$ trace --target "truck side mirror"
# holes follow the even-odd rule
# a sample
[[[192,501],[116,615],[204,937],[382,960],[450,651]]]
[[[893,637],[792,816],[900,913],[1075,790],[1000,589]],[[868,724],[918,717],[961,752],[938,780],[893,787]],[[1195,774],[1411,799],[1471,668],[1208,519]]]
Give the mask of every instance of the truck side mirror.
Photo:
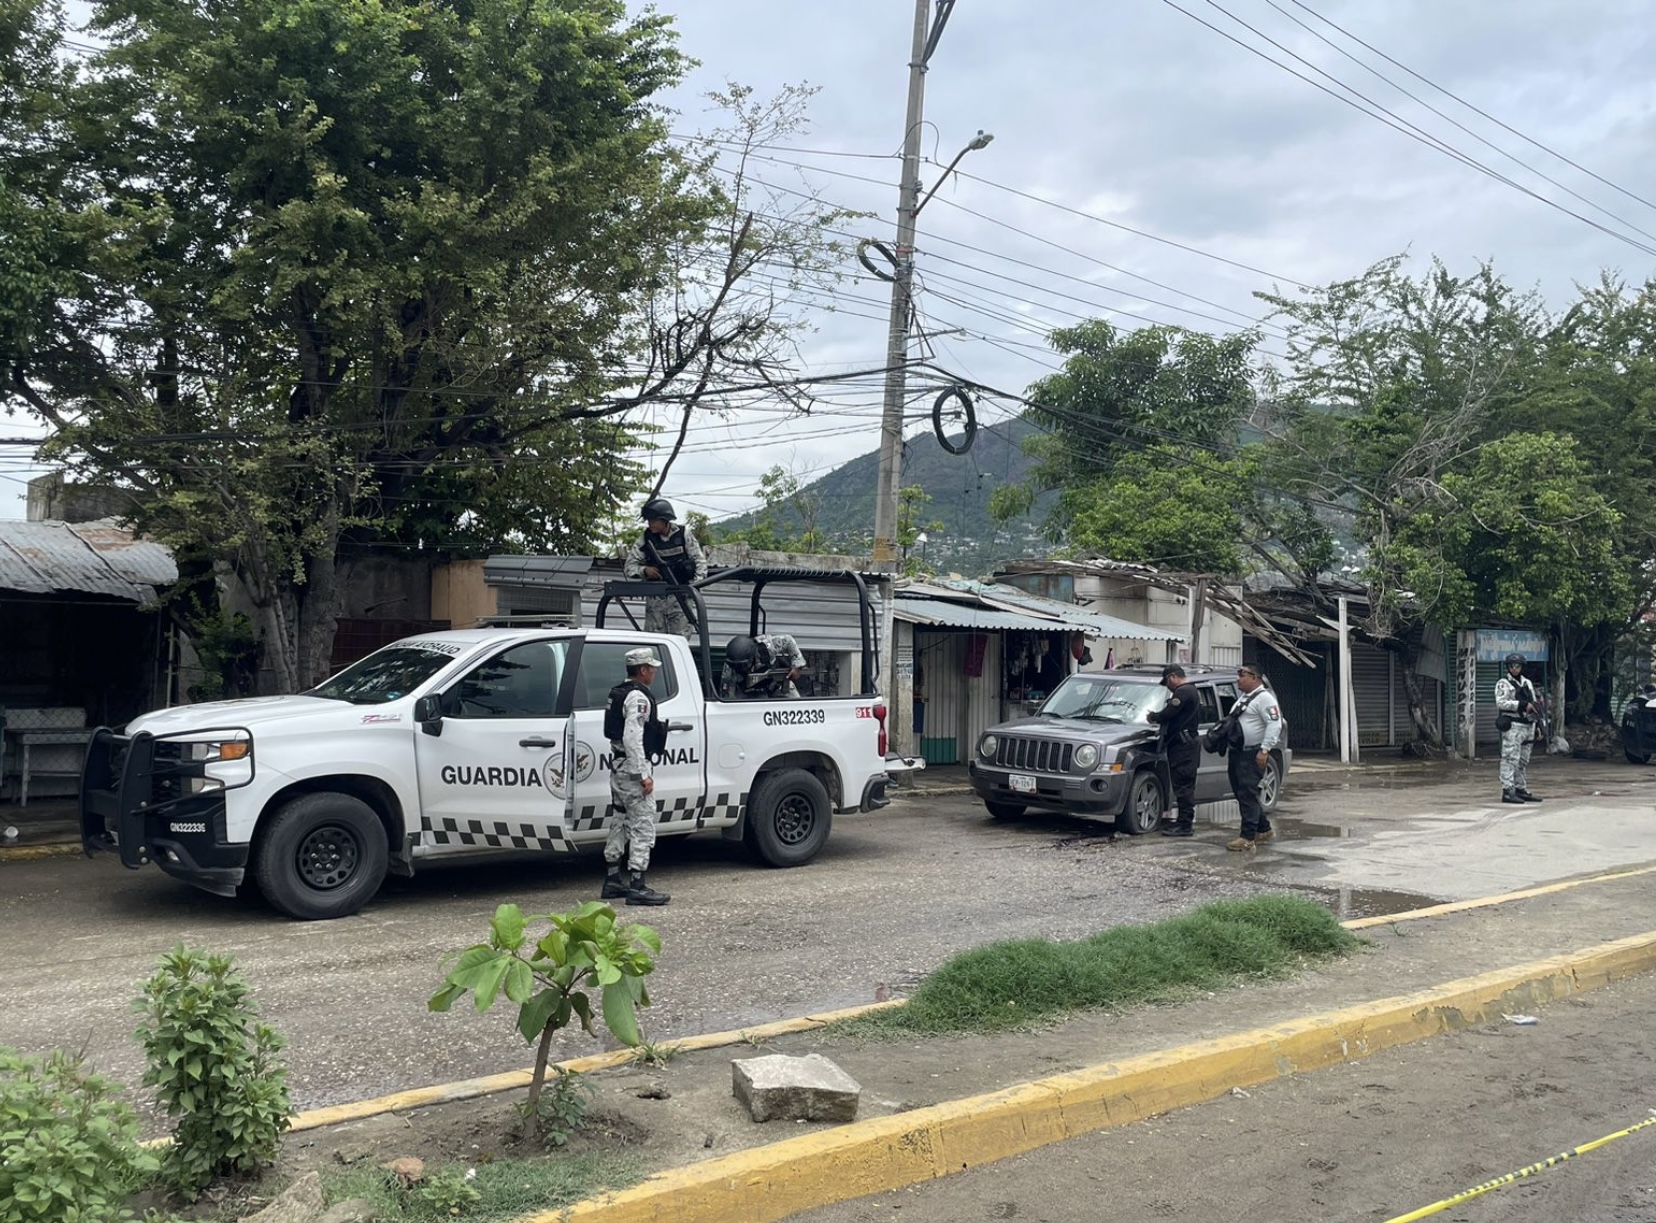
[[[419,722],[423,733],[439,737],[442,733],[442,704],[440,695],[430,694],[417,699],[414,709],[415,720]]]

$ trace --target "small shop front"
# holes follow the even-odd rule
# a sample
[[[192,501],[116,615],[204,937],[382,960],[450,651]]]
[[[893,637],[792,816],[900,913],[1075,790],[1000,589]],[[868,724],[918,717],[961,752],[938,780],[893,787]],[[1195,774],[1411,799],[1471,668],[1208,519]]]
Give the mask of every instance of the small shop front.
[[[905,635],[911,638],[913,663],[912,748],[931,765],[962,764],[969,756],[971,747],[989,726],[1034,713],[1055,688],[1102,649],[1108,654],[1107,640],[1150,643],[1149,653],[1163,654],[1182,640],[1174,635],[1050,600],[1051,615],[1038,615],[1023,606],[1016,611],[949,599],[918,597],[906,591],[896,597],[894,608],[899,658],[903,653]],[[1015,592],[1022,603],[1035,597]]]

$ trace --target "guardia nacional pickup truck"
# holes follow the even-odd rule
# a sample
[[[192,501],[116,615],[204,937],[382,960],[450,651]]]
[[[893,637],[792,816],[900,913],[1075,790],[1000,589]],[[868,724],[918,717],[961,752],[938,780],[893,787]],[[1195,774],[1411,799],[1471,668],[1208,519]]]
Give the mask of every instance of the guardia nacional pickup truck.
[[[863,649],[856,695],[784,700],[719,700],[700,590],[679,588],[701,627],[699,642],[639,629],[629,600],[666,593],[663,583],[611,583],[592,628],[482,628],[422,634],[388,645],[305,693],[180,706],[143,715],[119,731],[99,728],[89,744],[81,785],[82,841],[88,852],[115,851],[131,869],[148,865],[221,896],[253,886],[278,910],[297,919],[328,919],[357,912],[376,894],[388,872],[410,876],[421,862],[461,855],[519,851],[567,853],[604,842],[610,817],[608,746],[601,731],[608,691],[625,678],[625,652],[647,644],[663,659],[653,686],[668,743],[653,767],[660,837],[716,829],[774,867],[808,864],[826,843],[834,814],[884,808],[891,769],[924,765],[887,756],[886,706],[876,690],[877,664],[868,594],[860,576],[848,571],[749,570],[719,572],[699,585],[743,580],[753,587],[751,633],[763,631],[762,588],[777,581],[844,581],[858,591]],[[626,627],[603,627],[611,606],[625,613]]]

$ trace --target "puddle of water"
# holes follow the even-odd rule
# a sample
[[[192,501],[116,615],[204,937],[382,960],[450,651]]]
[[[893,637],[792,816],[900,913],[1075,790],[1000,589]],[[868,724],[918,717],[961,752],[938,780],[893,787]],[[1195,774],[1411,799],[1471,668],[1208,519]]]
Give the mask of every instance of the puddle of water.
[[[1318,838],[1349,838],[1353,836],[1353,828],[1309,822],[1283,817],[1275,817],[1272,822],[1279,841],[1289,841]]]
[[[1398,891],[1291,884],[1292,890],[1308,893],[1327,904],[1339,920],[1346,920],[1402,913],[1443,903],[1441,899],[1427,895]]]

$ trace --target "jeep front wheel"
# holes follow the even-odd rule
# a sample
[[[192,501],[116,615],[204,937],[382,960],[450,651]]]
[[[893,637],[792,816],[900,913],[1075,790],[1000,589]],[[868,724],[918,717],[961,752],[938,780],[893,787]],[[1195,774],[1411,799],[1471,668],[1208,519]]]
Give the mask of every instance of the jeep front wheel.
[[[1116,821],[1118,829],[1130,835],[1141,835],[1152,831],[1165,813],[1165,800],[1160,782],[1153,772],[1146,770],[1135,775],[1126,807],[1118,816]]]
[[[1015,819],[1023,815],[1026,809],[1024,804],[1000,802],[989,800],[984,800],[986,810],[991,817],[997,820],[1008,820]]]
[[[755,786],[747,806],[744,840],[751,851],[769,866],[792,867],[806,864],[816,857],[830,834],[832,808],[825,786],[815,775],[803,769],[786,768],[767,775]]]
[[[355,914],[377,893],[386,875],[389,855],[386,833],[372,809],[358,798],[338,793],[315,793],[297,797],[280,808],[263,831],[254,852],[253,874],[262,895],[280,912],[299,920],[324,920]]]

